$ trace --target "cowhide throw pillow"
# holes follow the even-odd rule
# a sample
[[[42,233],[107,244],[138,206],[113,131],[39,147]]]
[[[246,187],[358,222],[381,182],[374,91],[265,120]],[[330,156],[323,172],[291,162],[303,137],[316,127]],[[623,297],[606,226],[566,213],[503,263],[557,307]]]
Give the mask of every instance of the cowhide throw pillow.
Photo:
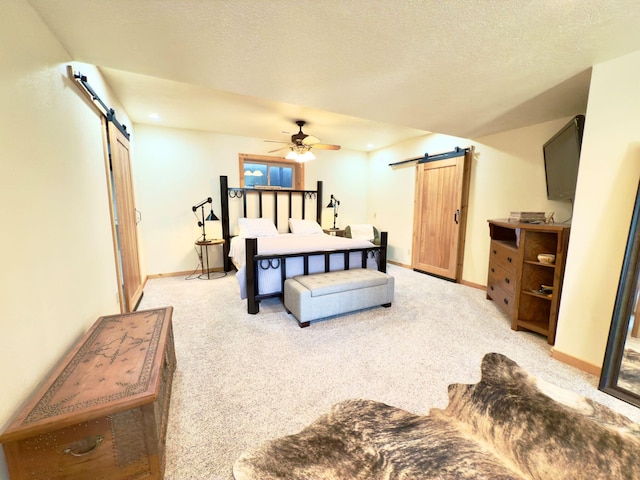
[[[449,479],[489,479],[498,480],[521,479],[585,480],[640,479],[640,428],[628,419],[597,403],[537,380],[505,356],[493,353],[485,356],[482,363],[482,380],[476,385],[450,385],[449,390],[450,403],[445,410],[433,409],[428,416],[419,416],[391,406],[368,400],[349,400],[338,404],[299,433],[268,442],[256,450],[243,454],[236,462],[233,469],[235,480],[316,479],[336,480]]]

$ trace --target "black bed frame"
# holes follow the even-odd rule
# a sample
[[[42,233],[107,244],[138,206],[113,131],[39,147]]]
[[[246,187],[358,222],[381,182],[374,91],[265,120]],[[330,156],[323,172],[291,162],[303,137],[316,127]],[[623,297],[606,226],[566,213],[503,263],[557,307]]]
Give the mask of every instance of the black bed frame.
[[[327,273],[330,269],[330,255],[343,254],[345,269],[350,269],[350,253],[361,252],[361,267],[366,268],[368,258],[377,256],[378,270],[386,273],[388,232],[380,232],[380,245],[364,248],[269,255],[259,255],[257,251],[257,238],[247,238],[245,247],[246,257],[246,288],[248,313],[256,315],[259,311],[259,302],[263,299],[277,296],[282,297],[286,278],[286,263],[288,258],[303,257],[304,275],[308,275],[309,258],[315,256],[324,256],[324,269]],[[220,189],[222,213],[222,233],[225,241],[223,245],[224,267],[225,273],[233,270],[233,265],[228,255],[231,241],[229,203],[230,199],[243,201],[243,216],[247,218],[259,218],[263,216],[263,202],[269,200],[273,201],[274,211],[274,225],[278,228],[278,201],[284,201],[288,207],[288,219],[293,216],[293,202],[297,201],[301,202],[302,219],[305,219],[305,208],[306,202],[315,200],[316,208],[316,221],[321,225],[322,199],[322,181],[317,181],[317,190],[302,190],[259,188],[248,188],[228,187],[228,176],[220,176]],[[281,266],[281,291],[268,294],[258,294],[258,268],[277,268]],[[258,195],[258,214],[249,215],[247,201],[248,195]]]

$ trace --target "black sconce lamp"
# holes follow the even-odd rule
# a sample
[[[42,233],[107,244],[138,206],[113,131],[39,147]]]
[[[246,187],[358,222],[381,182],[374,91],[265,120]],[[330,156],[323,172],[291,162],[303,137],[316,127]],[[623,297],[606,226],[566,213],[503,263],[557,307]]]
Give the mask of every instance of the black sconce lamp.
[[[208,196],[208,198],[199,203],[199,204],[192,207],[192,211],[195,213],[199,207],[201,210],[201,221],[198,221],[198,226],[202,228],[202,242],[206,241],[205,221],[216,221],[220,219],[215,215],[211,206],[209,215],[205,219],[204,214],[204,207],[207,203],[212,205],[212,198]]]
[[[337,231],[336,222],[338,215],[338,208],[340,204],[340,201],[331,194],[330,201],[326,208],[333,208],[334,210],[334,218],[333,225],[332,229]]]

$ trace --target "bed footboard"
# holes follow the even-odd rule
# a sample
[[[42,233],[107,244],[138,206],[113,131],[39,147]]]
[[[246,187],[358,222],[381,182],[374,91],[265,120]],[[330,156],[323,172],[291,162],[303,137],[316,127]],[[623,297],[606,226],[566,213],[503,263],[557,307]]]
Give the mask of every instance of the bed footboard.
[[[257,255],[257,238],[247,238],[245,252],[247,310],[249,314],[257,314],[259,310],[259,303],[263,298],[282,297],[284,290],[284,283],[287,277],[286,271],[287,259],[302,258],[304,275],[309,275],[309,260],[313,257],[324,257],[324,272],[329,272],[331,268],[331,256],[342,255],[345,270],[352,268],[366,268],[369,258],[376,258],[377,270],[386,273],[387,267],[387,252],[388,232],[381,232],[380,239],[380,245],[363,248],[323,251],[303,252],[290,254],[268,255]],[[280,268],[281,282],[281,291],[268,294],[259,294],[258,273],[259,268]],[[356,267],[351,259],[354,254],[359,255],[360,261]]]

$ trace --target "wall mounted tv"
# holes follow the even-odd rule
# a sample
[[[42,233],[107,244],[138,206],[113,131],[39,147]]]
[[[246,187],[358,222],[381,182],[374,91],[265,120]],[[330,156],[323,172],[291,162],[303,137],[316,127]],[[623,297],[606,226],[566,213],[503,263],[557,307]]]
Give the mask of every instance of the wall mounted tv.
[[[584,115],[577,115],[550,139],[543,146],[543,151],[546,177],[547,195],[548,200],[572,200],[575,195],[581,148],[585,119]]]

